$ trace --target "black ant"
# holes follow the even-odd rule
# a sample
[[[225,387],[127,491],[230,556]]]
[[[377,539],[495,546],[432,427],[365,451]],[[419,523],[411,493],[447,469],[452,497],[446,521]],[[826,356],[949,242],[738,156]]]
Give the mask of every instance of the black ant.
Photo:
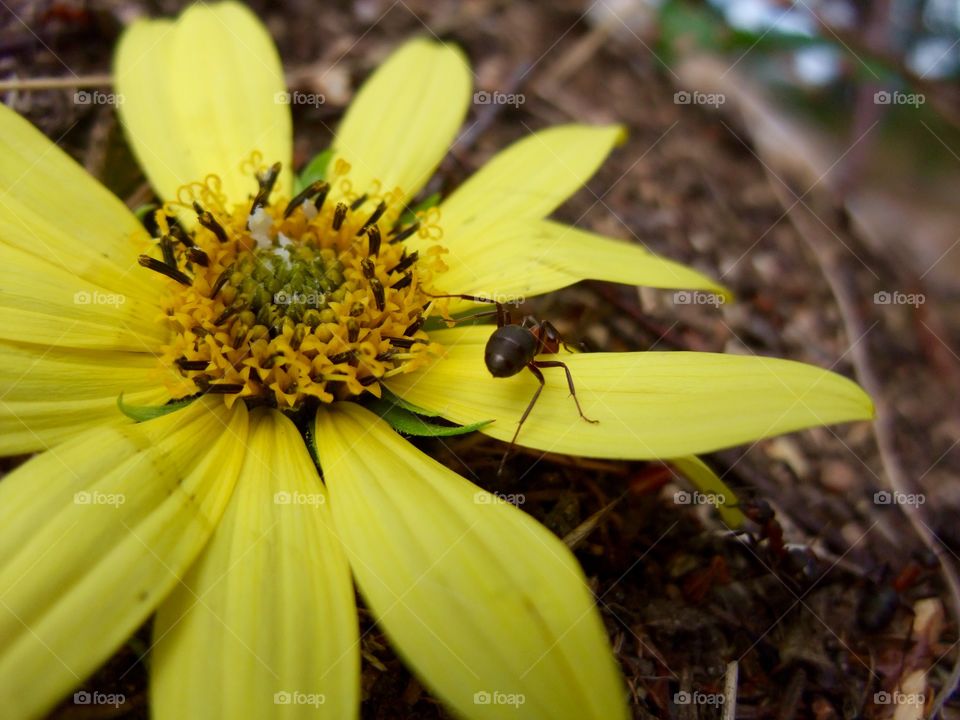
[[[513,323],[510,314],[500,302],[487,298],[464,294],[432,295],[472,301],[496,304],[496,310],[489,313],[479,313],[461,319],[475,318],[484,315],[496,314],[497,328],[491,335],[486,344],[484,356],[486,367],[494,378],[513,377],[526,368],[537,378],[539,385],[521,417],[516,430],[498,468],[498,476],[502,473],[506,460],[516,441],[522,427],[537,401],[546,383],[541,369],[546,368],[560,367],[564,370],[570,392],[581,418],[590,423],[597,424],[597,420],[588,418],[583,412],[577,397],[571,372],[564,362],[557,360],[536,360],[536,356],[543,354],[557,354],[562,346],[569,349],[552,323],[538,320],[531,316],[526,316],[520,324]]]

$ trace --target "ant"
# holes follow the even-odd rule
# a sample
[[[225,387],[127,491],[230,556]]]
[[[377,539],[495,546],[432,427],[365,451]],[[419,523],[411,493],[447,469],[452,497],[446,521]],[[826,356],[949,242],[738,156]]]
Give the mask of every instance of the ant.
[[[497,326],[485,345],[484,361],[493,378],[503,378],[515,376],[526,367],[538,381],[539,385],[521,417],[511,441],[500,462],[497,475],[501,475],[508,455],[513,448],[522,427],[537,401],[546,383],[541,369],[559,367],[563,368],[571,395],[581,418],[595,425],[598,421],[587,417],[583,412],[577,397],[571,372],[564,362],[557,360],[536,360],[537,356],[543,354],[557,354],[561,346],[569,350],[569,345],[563,341],[558,330],[549,321],[539,321],[532,316],[526,316],[520,324],[513,323],[511,315],[500,302],[487,298],[464,294],[434,295],[432,297],[458,298],[464,300],[494,304],[497,310],[472,315],[465,319],[495,314],[497,319]]]

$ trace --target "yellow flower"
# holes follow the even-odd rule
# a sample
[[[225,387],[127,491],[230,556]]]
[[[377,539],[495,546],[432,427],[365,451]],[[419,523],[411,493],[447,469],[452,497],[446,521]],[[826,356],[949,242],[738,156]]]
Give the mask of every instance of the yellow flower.
[[[463,717],[625,718],[624,689],[591,593],[572,554],[546,528],[417,451],[359,401],[386,388],[415,405],[464,425],[495,420],[481,431],[508,440],[537,385],[526,373],[495,381],[482,363],[489,326],[428,330],[427,319],[464,306],[433,297],[442,293],[529,297],[587,279],[724,293],[717,283],[642,249],[544,219],[588,178],[622,136],[622,128],[569,125],[534,134],[502,152],[434,209],[410,218],[403,210],[431,176],[463,120],[471,91],[469,66],[457,49],[420,39],[403,45],[362,88],[338,129],[326,179],[294,198],[291,121],[279,58],[266,31],[246,8],[229,3],[191,7],[176,21],[140,21],[125,33],[115,61],[120,113],[130,144],[164,204],[153,239],[120,202],[21,117],[0,110],[0,452],[9,455],[43,451],[0,482],[0,694],[6,718],[37,717],[80,683],[156,611],[150,666],[152,715],[159,717],[357,716],[360,697],[358,628],[352,579],[402,657],[437,697]],[[704,353],[565,354],[590,424],[579,419],[564,382],[550,378],[518,441],[531,447],[594,457],[677,458],[692,475],[704,470],[691,455],[803,427],[870,417],[871,402],[854,383],[814,367],[778,360]],[[116,408],[119,393],[129,405],[155,406],[198,394],[169,413],[135,424]]]

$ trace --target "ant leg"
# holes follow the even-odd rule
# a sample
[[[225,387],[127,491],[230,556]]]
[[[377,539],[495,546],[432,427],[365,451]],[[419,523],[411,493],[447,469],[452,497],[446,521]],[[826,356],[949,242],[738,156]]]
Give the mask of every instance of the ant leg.
[[[580,353],[587,353],[592,352],[588,346],[586,341],[580,340],[575,344],[565,341],[561,341],[562,347],[568,352],[573,354]]]
[[[488,298],[466,294],[456,294],[426,294],[430,297],[439,298],[455,298],[490,304],[500,304],[496,301]]]
[[[581,418],[589,423],[597,424],[599,421],[587,417],[583,412],[576,394],[575,388],[571,372],[566,364],[561,361],[532,361],[531,365],[539,368],[562,367],[565,372],[570,393],[574,400]]]
[[[463,316],[450,319],[451,320],[444,320],[444,322],[456,324],[463,321],[477,319],[479,318],[497,315],[499,319],[499,310],[494,310],[492,311],[486,311]]]
[[[471,301],[492,304],[496,305],[496,310],[489,314],[496,314],[497,318],[497,328],[502,327],[508,324],[510,319],[508,314],[504,308],[502,303],[492,299],[483,297],[466,294],[451,294],[429,295],[429,297],[438,298],[456,298]]]
[[[517,438],[522,427],[537,401],[545,385],[545,379],[541,371],[531,362],[526,366],[534,375],[540,383],[519,421],[515,432],[506,451],[505,451],[500,463],[497,473],[498,477],[501,475],[507,458],[510,452],[515,446]]]

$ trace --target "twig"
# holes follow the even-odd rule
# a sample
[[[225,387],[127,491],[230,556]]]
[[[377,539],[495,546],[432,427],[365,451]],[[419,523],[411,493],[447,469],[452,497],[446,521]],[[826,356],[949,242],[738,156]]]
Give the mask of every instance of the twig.
[[[574,549],[593,532],[601,520],[605,518],[620,501],[626,496],[626,491],[617,498],[611,501],[605,506],[594,513],[575,528],[563,537],[563,541],[570,549]]]
[[[854,339],[863,337],[868,331],[867,323],[860,310],[849,269],[838,256],[836,246],[825,234],[820,223],[803,203],[797,203],[768,169],[767,174],[769,184],[780,201],[798,232],[812,250],[837,302],[847,336]],[[873,426],[882,464],[885,470],[890,489],[893,493],[909,494],[911,489],[907,472],[895,443],[896,432],[895,415],[885,394],[883,385],[874,369],[867,344],[862,342],[853,343],[850,353],[857,378],[865,390],[874,399],[876,416]],[[919,506],[899,504],[912,527],[925,546],[937,557],[942,575],[951,597],[954,618],[960,623],[960,579],[948,555],[930,528],[923,520]],[[960,657],[958,657],[944,686],[935,698],[930,717],[935,718],[960,683]]]
[[[112,85],[113,81],[111,74],[96,75],[61,77],[24,78],[16,78],[5,80],[0,80],[0,92],[17,91],[33,91],[57,89],[90,88],[108,87]]]
[[[98,88],[111,87],[115,81],[111,74],[90,74],[92,75],[58,77],[14,78],[0,80],[0,92],[19,91],[25,92],[63,89],[86,88]],[[318,74],[316,69],[311,67],[297,67],[288,71],[285,76],[288,87],[296,87],[304,81]]]
[[[735,720],[736,714],[738,679],[738,662],[735,660],[727,664],[725,676],[724,694],[725,696],[723,708],[722,720]]]

